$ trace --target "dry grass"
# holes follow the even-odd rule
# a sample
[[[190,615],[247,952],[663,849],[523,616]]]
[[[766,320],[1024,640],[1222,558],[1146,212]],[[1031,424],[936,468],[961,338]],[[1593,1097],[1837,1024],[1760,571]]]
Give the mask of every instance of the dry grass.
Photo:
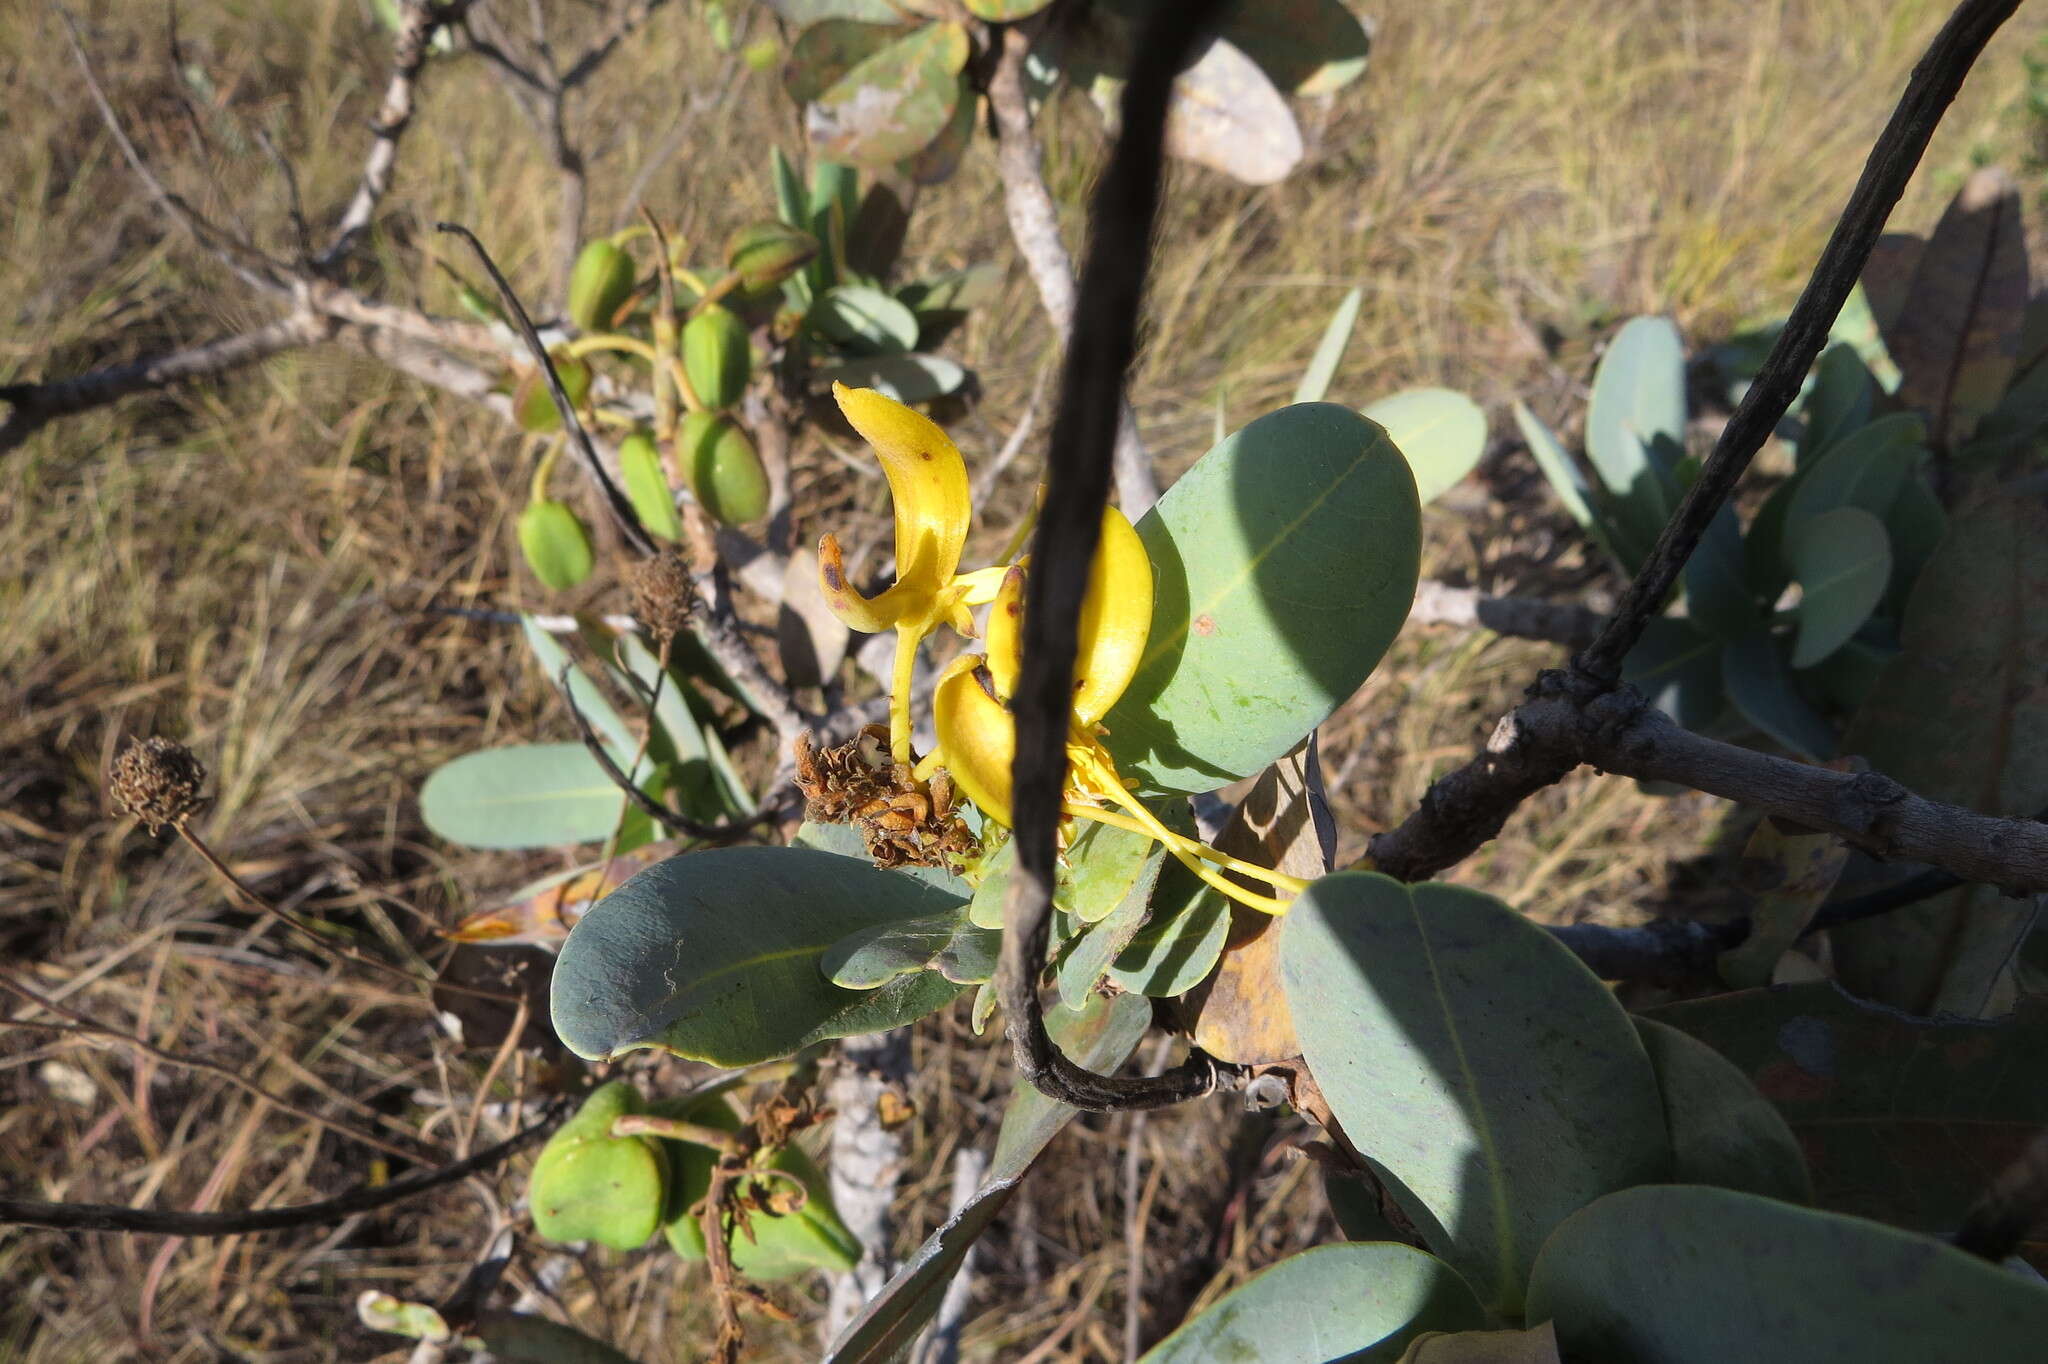
[[[453,1146],[489,1056],[456,1049],[415,994],[328,963],[232,905],[185,850],[155,843],[104,814],[97,779],[122,734],[166,732],[190,742],[216,775],[204,832],[246,879],[395,960],[534,861],[452,851],[423,834],[411,796],[433,765],[478,745],[568,732],[503,629],[426,614],[427,604],[530,604],[509,537],[526,455],[494,420],[341,353],[319,352],[60,424],[0,466],[0,957],[44,992],[171,1049],[229,1064],[300,1103]],[[1635,310],[1670,310],[1696,340],[1784,310],[1913,57],[1945,13],[1938,3],[1493,0],[1387,13],[1368,79],[1308,119],[1315,163],[1280,188],[1254,193],[1197,173],[1177,176],[1136,402],[1167,470],[1287,395],[1332,305],[1354,283],[1368,300],[1333,398],[1358,402],[1413,381],[1462,385],[1498,415],[1514,395],[1573,428],[1600,327]],[[517,1171],[335,1232],[186,1244],[0,1230],[0,1360],[362,1358],[387,1347],[351,1325],[350,1302],[366,1286],[433,1300],[452,1288],[520,1192]],[[212,263],[165,229],[102,132],[45,6],[0,10],[1,376],[51,376],[213,335],[258,316]],[[182,66],[168,60],[159,6],[92,4],[87,35],[145,150],[195,202],[282,243],[286,192],[252,138],[267,129],[290,156],[317,222],[353,183],[385,50],[357,0],[248,0],[180,7]],[[173,1208],[305,1201],[361,1179],[369,1156],[210,1078],[28,1032],[0,1031],[0,1161],[10,1193]],[[771,82],[727,67],[675,6],[588,91],[593,229],[624,220],[629,186],[703,242],[770,207],[765,148],[793,125]],[[1124,1119],[1079,1123],[988,1248],[968,1353],[1016,1359],[1065,1324],[1054,1359],[1122,1358]],[[1148,1334],[1323,1228],[1314,1177],[1214,1104],[1149,1120]],[[435,70],[371,271],[390,297],[453,304],[421,253],[436,217],[475,224],[525,289],[543,291],[552,269],[554,182],[517,116],[481,69]],[[1585,773],[1534,799],[1498,842],[1455,873],[1546,917],[1640,917],[1676,899],[1714,907],[1685,869],[1715,841],[1718,802],[1656,800]],[[1402,815],[1554,651],[1514,641],[1414,630],[1325,736],[1348,848]],[[1568,594],[1601,587],[1518,451],[1503,449],[1478,490],[1431,511],[1428,570],[1503,590]],[[1004,1058],[951,1015],[919,1030],[917,1161],[901,1205],[906,1243],[941,1215],[951,1150],[988,1135],[1006,1083]],[[647,1361],[694,1359],[693,1276],[662,1257],[588,1256],[560,1291],[563,1306]],[[1924,227],[1970,165],[2025,151],[2022,55],[2043,26],[2037,15],[1996,41],[1928,157],[1899,221]],[[1048,348],[1023,272],[1012,268],[1004,302],[973,318],[954,343],[987,390],[963,434],[971,458],[1009,430]],[[1011,262],[985,148],[920,213],[911,248],[920,263]],[[799,471],[801,529],[882,513],[877,489],[811,451]],[[1098,157],[1091,116],[1070,102],[1051,118],[1050,179],[1073,215]],[[1028,496],[1021,469],[989,509],[991,538]],[[756,1339],[762,1359],[801,1353],[802,1324]]]

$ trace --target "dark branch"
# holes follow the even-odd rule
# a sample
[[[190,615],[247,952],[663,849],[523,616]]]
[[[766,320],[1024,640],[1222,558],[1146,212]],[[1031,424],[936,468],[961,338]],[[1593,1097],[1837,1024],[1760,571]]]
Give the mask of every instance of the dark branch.
[[[766,803],[751,816],[728,823],[716,824],[702,823],[662,805],[642,790],[620,766],[577,704],[569,684],[569,666],[565,665],[557,679],[558,689],[577,727],[582,743],[607,776],[636,808],[672,834],[709,841],[729,841],[741,837],[775,817],[772,808]]]
[[[1621,660],[1633,647],[1747,465],[1788,408],[1935,128],[1989,37],[2015,9],[2019,0],[1965,0],[1934,40],[1914,71],[1775,347],[1612,618],[1565,678],[1538,679],[1545,697],[1579,709],[1595,705],[1618,684]],[[1529,740],[1553,739],[1520,712],[1502,721],[1485,753],[1434,783],[1418,808],[1398,827],[1374,837],[1369,856],[1376,867],[1404,880],[1425,879],[1460,860],[1495,835],[1524,798],[1564,777],[1580,760],[1577,744]],[[1520,726],[1515,762],[1504,761],[1503,733]],[[1685,782],[1685,777],[1659,771],[1648,775]],[[1776,760],[1744,754],[1761,764]],[[1724,783],[1741,773],[1723,772]]]
[[[1191,59],[1222,8],[1217,0],[1154,8],[1136,44],[1137,57],[1123,99],[1120,135],[1092,200],[1090,240],[1064,363],[1060,401],[1049,441],[1047,494],[1034,540],[1024,625],[1023,665],[1012,703],[1017,732],[1014,778],[1017,868],[1008,899],[998,983],[1020,1072],[1048,1096],[1090,1111],[1158,1107],[1208,1093],[1217,1082],[1213,1063],[1199,1054],[1160,1077],[1120,1079],[1096,1075],[1063,1056],[1045,1031],[1039,995],[1050,912],[1079,617],[1108,493],[1124,385],[1133,354],[1160,190],[1166,116],[1175,74]]]
[[[365,1186],[328,1200],[293,1207],[216,1213],[162,1211],[118,1205],[58,1203],[0,1197],[0,1224],[32,1225],[61,1230],[95,1230],[195,1237],[212,1237],[280,1231],[335,1223],[352,1216],[372,1212],[486,1170],[546,1137],[567,1109],[559,1107],[505,1141],[454,1163],[408,1175],[378,1186]]]

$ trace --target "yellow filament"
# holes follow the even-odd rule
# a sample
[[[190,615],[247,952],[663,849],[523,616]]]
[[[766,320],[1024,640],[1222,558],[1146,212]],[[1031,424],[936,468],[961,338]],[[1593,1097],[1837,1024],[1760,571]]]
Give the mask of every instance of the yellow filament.
[[[653,346],[633,336],[611,333],[602,333],[581,336],[568,342],[562,347],[569,355],[578,357],[595,352],[610,351],[632,354],[652,364],[657,362],[657,354]]]

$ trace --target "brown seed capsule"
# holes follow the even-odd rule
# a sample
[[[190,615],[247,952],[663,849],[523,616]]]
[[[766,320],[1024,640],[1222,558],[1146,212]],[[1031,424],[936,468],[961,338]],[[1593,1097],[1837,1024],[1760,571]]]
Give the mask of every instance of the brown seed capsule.
[[[634,564],[628,575],[634,615],[650,633],[658,645],[663,645],[688,627],[698,604],[696,585],[682,556],[673,549]]]
[[[898,765],[890,758],[888,728],[870,724],[851,743],[820,751],[808,733],[800,734],[795,743],[796,781],[806,798],[806,818],[817,822],[853,824],[861,834],[868,854],[879,868],[956,865],[976,852],[977,842],[959,815],[953,783],[942,768],[927,782],[918,782],[910,764]]]
[[[186,746],[165,738],[153,737],[145,740],[131,739],[114,760],[108,775],[108,791],[116,812],[135,817],[155,835],[166,826],[176,827],[205,804],[201,792],[207,772]]]

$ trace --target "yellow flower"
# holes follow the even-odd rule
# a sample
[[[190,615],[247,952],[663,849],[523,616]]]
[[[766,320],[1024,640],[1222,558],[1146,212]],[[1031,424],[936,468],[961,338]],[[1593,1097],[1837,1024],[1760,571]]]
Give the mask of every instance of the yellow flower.
[[[909,690],[917,646],[924,636],[945,623],[971,635],[969,607],[987,601],[1000,577],[1000,570],[959,576],[956,570],[972,516],[969,485],[963,458],[955,445],[932,420],[873,389],[853,389],[835,382],[834,395],[844,415],[880,458],[893,498],[896,541],[896,583],[874,598],[866,597],[845,578],[841,546],[832,534],[823,535],[819,548],[821,582],[830,610],[851,628],[871,634],[894,628],[897,637],[890,720],[892,758],[906,764],[910,755]]]
[[[945,667],[934,687],[933,708],[939,746],[918,764],[915,775],[922,782],[941,766],[987,818],[1008,827],[1015,731],[1008,705],[1021,665],[1021,621],[1027,568],[1024,562],[961,574],[957,568],[972,514],[965,462],[954,443],[928,418],[877,391],[833,385],[842,413],[879,456],[894,500],[897,580],[875,598],[863,595],[847,581],[837,537],[823,535],[819,549],[821,580],[829,607],[848,626],[870,634],[893,628],[898,638],[889,713],[892,759],[910,761],[909,695],[916,649],[924,636],[944,624],[972,636],[971,606],[993,602],[986,629],[986,655],[964,654]],[[1106,507],[1079,628],[1063,813],[1149,835],[1209,884],[1238,902],[1273,914],[1285,910],[1286,898],[1256,893],[1220,874],[1227,868],[1291,898],[1307,883],[1229,856],[1167,828],[1126,788],[1101,740],[1101,722],[1133,679],[1144,651],[1153,609],[1154,575],[1142,541],[1122,512]]]

